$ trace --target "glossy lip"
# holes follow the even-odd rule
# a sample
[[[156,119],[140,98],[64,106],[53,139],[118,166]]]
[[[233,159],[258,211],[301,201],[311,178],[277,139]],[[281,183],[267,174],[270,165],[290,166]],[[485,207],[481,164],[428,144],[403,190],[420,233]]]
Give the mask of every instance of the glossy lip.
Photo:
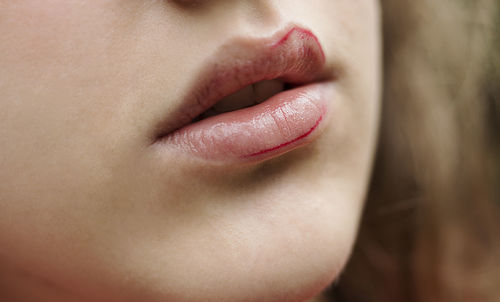
[[[325,68],[325,55],[318,39],[311,31],[294,25],[290,25],[268,38],[236,39],[222,46],[201,72],[198,83],[190,92],[180,108],[172,115],[177,118],[165,120],[157,126],[159,130],[154,143],[162,148],[171,148],[203,159],[215,161],[261,161],[278,155],[309,142],[324,122],[329,112],[329,91],[333,74]],[[281,92],[258,105],[222,114],[193,123],[193,119],[208,109],[224,97],[250,84],[270,79],[278,79],[298,87]]]
[[[260,150],[243,156],[243,158],[251,158],[260,156],[269,153],[280,150],[288,146],[298,142],[310,136],[317,128],[323,119],[323,115],[321,115],[313,126],[303,134],[290,140],[275,146],[265,149]]]

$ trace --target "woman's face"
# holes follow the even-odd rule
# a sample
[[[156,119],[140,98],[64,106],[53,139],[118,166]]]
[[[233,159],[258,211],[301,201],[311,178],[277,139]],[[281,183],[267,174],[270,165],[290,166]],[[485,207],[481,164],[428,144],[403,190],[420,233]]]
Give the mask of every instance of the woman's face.
[[[303,301],[316,295],[338,275],[350,253],[360,215],[374,151],[379,107],[379,30],[377,1],[327,0],[224,1],[68,0],[0,0],[0,291],[5,299],[64,301]]]

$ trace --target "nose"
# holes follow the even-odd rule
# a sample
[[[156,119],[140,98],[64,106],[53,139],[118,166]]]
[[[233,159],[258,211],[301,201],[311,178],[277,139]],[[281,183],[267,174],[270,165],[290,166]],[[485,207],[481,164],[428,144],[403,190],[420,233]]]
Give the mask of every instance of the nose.
[[[201,15],[216,15],[217,17],[210,20],[225,20],[226,26],[228,25],[239,32],[245,31],[253,35],[257,35],[267,33],[268,35],[270,29],[276,29],[279,25],[284,23],[284,17],[280,11],[280,5],[283,5],[283,0],[172,0],[176,5],[183,9],[185,13],[189,13]]]

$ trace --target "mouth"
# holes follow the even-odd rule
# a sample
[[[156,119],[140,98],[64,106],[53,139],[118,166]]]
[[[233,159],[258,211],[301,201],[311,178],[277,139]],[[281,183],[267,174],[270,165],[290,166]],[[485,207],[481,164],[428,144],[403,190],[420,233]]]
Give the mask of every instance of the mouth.
[[[174,149],[184,154],[211,161],[254,162],[274,157],[311,142],[324,122],[330,106],[332,74],[325,67],[325,56],[319,41],[311,31],[296,26],[290,26],[268,38],[258,39],[239,39],[223,45],[202,71],[196,85],[189,91],[188,96],[176,112],[175,116],[159,124],[158,131],[154,144],[162,148]]]
[[[191,121],[196,122],[207,118],[228,112],[234,111],[258,105],[275,95],[289,89],[293,86],[279,79],[275,79],[271,80],[266,80],[248,85],[233,93],[223,98],[214,105]]]

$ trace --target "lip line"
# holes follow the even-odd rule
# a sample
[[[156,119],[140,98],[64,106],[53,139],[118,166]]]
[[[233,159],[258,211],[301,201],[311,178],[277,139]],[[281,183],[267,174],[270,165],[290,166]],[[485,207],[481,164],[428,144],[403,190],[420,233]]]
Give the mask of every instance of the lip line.
[[[262,155],[270,152],[275,151],[294,143],[299,141],[309,136],[319,125],[323,119],[323,115],[319,117],[319,118],[313,126],[308,131],[301,135],[291,140],[274,147],[273,147],[259,151],[245,156],[242,157],[244,158],[250,158]]]
[[[209,61],[196,80],[184,100],[170,116],[178,116],[177,120],[167,119],[157,125],[157,133],[154,137],[153,143],[157,142],[186,126],[190,125],[195,117],[207,110],[226,96],[239,90],[248,85],[265,80],[282,79],[288,83],[300,86],[316,82],[333,79],[334,75],[325,68],[326,59],[321,44],[316,36],[309,30],[295,24],[291,24],[265,38],[248,38],[242,37],[234,39],[222,45],[215,54],[209,57]],[[298,33],[299,37],[290,42],[296,43],[295,47],[282,48],[294,33]],[[304,48],[302,53],[296,50],[300,47]]]
[[[325,61],[326,57],[320,42],[316,35],[313,34],[310,30],[297,26],[293,26],[283,38],[282,38],[274,44],[271,46],[274,48],[278,47],[286,42],[290,37],[293,32],[299,32],[308,36],[316,41],[316,43],[321,47],[319,47],[323,61]]]

